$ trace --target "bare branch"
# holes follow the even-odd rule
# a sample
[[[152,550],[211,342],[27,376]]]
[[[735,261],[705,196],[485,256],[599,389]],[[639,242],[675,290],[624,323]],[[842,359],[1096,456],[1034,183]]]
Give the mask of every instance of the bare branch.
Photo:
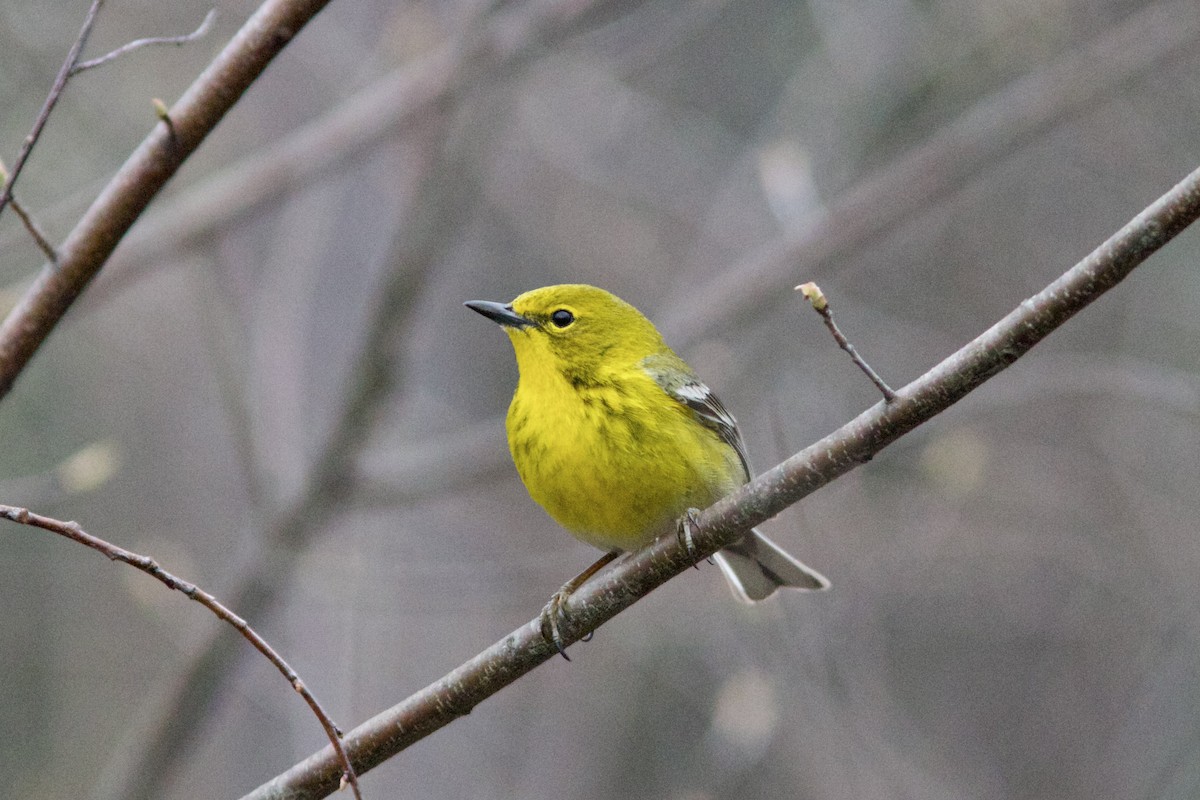
[[[103,0],[92,0],[81,29],[56,77],[49,93],[35,120],[32,130],[26,137],[0,192],[0,214],[12,198],[13,187],[39,138],[50,114],[60,98],[73,69],[94,25]]]
[[[211,611],[216,617],[232,626],[275,666],[307,703],[319,720],[343,766],[343,780],[352,787],[355,797],[361,799],[356,777],[340,738],[342,733],[324,710],[293,668],[246,621],[198,586],[182,579],[163,569],[153,558],[132,552],[86,532],[77,522],[59,520],[41,515],[19,507],[0,505],[0,516],[22,525],[40,528],[68,538],[103,554],[111,560],[124,562],[155,578],[171,589],[178,591]]]
[[[216,18],[216,8],[207,13],[199,27],[189,34],[167,37],[151,37],[134,40],[102,56],[78,63],[69,71],[69,76],[73,76],[86,70],[93,69],[128,53],[146,46],[155,45],[181,45],[201,39],[209,33]]]
[[[892,402],[881,401],[838,430],[761,475],[699,515],[693,539],[697,556],[691,559],[675,535],[663,537],[582,586],[567,602],[573,629],[562,631],[567,644],[578,640],[674,576],[840,476],[871,459],[893,441],[936,416],[1008,366],[1110,288],[1200,216],[1200,172],[1199,168],[1046,288],[1025,301],[981,335],[898,392]],[[345,741],[356,769],[363,773],[454,720],[557,653],[542,635],[537,617],[447,675],[350,732]],[[326,747],[249,794],[243,800],[320,798],[336,790],[341,768],[332,750]]]
[[[322,8],[329,0],[266,0],[206,70],[201,74],[169,113],[173,126],[157,125],[116,174],[62,244],[58,266],[43,270],[21,300],[0,326],[0,399],[7,395],[22,370],[63,315],[104,264],[120,240],[169,179],[292,37]],[[12,184],[28,150],[24,150],[0,198],[7,203]],[[62,83],[78,57],[79,41],[59,76]],[[81,39],[90,30],[91,13]],[[39,123],[44,125],[44,114],[39,116]],[[102,1],[94,0],[93,11]]]
[[[344,100],[316,120],[226,166],[219,171],[162,202],[127,236],[104,279],[89,295],[89,300],[100,300],[123,289],[155,267],[166,256],[206,240],[216,230],[307,183],[387,137],[403,135],[412,125],[421,122],[463,84],[462,53],[447,45],[379,79]]]
[[[386,396],[395,376],[384,354],[397,322],[420,294],[419,287],[427,274],[430,257],[408,251],[407,245],[429,245],[399,236],[390,281],[377,299],[365,342],[352,369],[348,370],[351,380],[332,432],[325,440],[308,475],[304,489],[266,523],[262,536],[263,544],[272,557],[252,565],[231,590],[237,606],[263,614],[287,586],[287,577],[332,516],[338,513],[356,479],[354,464],[379,401]],[[150,740],[153,745],[136,752],[136,762],[120,769],[127,777],[99,796],[136,800],[162,795],[161,781],[173,763],[186,751],[182,739],[190,733],[171,723],[181,713],[193,720],[205,717],[214,709],[209,699],[229,673],[225,667],[236,654],[214,640],[201,647],[170,695],[155,703],[157,716],[164,724]],[[433,165],[433,158],[422,172],[428,183],[442,185],[448,172]],[[432,199],[420,206],[422,213],[435,214],[442,206]]]
[[[10,194],[10,203],[13,210],[18,216],[38,247],[53,266],[58,264],[58,255],[53,246],[32,216],[23,206],[14,194]]]
[[[534,42],[544,47],[549,40],[569,34],[590,12],[607,4],[602,0],[551,0],[521,5],[489,16],[479,31],[470,31],[373,81],[307,125],[233,163],[162,202],[124,240],[105,279],[91,294],[95,298],[117,292],[161,263],[164,257],[208,240],[214,232],[288,192],[294,191],[386,138],[402,135],[482,76],[513,68],[528,55]]]
[[[860,368],[882,393],[887,402],[895,399],[895,392],[861,356],[837,326],[825,295],[814,282],[808,282],[795,287],[809,302],[815,311],[819,314],[838,345],[849,355],[854,363]]]
[[[58,258],[57,253],[47,237],[28,211],[23,207],[10,187],[10,202],[14,212],[18,215],[27,231],[35,241],[35,243],[52,264],[56,264]],[[8,182],[9,174],[4,163],[0,160],[0,183]]]
[[[27,211],[18,202],[13,193],[13,187],[39,138],[51,112],[61,96],[68,80],[76,74],[104,63],[134,49],[151,44],[182,44],[206,35],[215,19],[215,9],[210,10],[199,28],[191,34],[177,37],[156,37],[134,41],[100,58],[80,63],[78,59],[93,26],[103,0],[94,0],[85,18],[84,24],[59,72],[48,96],[35,121],[34,128],[24,141],[11,173],[0,170],[0,176],[3,180],[3,191],[0,195],[0,214],[7,204],[11,204],[37,245],[53,266],[58,267],[58,254]],[[170,127],[169,117],[164,119]]]

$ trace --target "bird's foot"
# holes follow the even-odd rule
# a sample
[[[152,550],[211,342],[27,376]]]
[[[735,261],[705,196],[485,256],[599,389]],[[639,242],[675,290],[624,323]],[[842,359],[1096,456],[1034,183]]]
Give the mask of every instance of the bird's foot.
[[[563,658],[570,661],[569,657],[566,653],[566,640],[572,621],[566,607],[566,603],[569,597],[594,574],[620,556],[620,551],[614,550],[604,555],[587,569],[565,584],[551,598],[542,610],[539,618],[542,636],[548,643],[552,644]],[[589,631],[579,641],[591,641],[593,632]]]
[[[565,586],[552,596],[540,613],[540,625],[543,638],[554,647],[564,659],[570,661],[570,657],[566,654],[566,644],[562,632],[565,627],[569,627],[570,621],[565,604],[570,595],[569,587]]]
[[[688,508],[680,519],[677,528],[677,537],[680,544],[686,551],[690,559],[694,562],[692,567],[699,569],[697,562],[698,556],[698,549],[694,540],[694,532],[698,526],[699,508]]]

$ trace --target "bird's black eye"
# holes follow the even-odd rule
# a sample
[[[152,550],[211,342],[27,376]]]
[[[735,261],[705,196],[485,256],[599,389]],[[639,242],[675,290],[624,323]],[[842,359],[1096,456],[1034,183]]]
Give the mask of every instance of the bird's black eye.
[[[551,314],[551,322],[560,329],[568,327],[575,319],[574,315],[568,309],[558,309]]]

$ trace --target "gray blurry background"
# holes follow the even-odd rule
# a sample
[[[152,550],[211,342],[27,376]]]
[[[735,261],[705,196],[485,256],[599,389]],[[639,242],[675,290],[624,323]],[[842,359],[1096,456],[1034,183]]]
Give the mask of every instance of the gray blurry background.
[[[0,499],[81,524],[240,605],[347,729],[405,697],[534,616],[550,593],[594,558],[530,502],[508,460],[502,420],[517,374],[504,334],[460,305],[560,281],[599,283],[642,308],[738,416],[760,469],[822,436],[878,399],[790,287],[818,280],[859,348],[896,386],[914,378],[1047,283],[1200,163],[1200,12],[1195,3],[1067,0],[631,0],[627,2],[333,2],[272,66],[158,200],[0,408]],[[767,530],[834,581],[831,592],[739,606],[710,566],[680,577],[572,650],[363,779],[367,798],[1192,798],[1200,791],[1200,394],[1198,234],[1191,230],[1012,369],[863,467],[787,512]],[[0,795],[19,797],[237,797],[325,743],[316,722],[275,671],[204,611],[145,576],[47,533],[0,525]],[[17,190],[56,242],[153,123],[152,96],[173,102],[255,6],[221,0],[216,30],[198,45],[141,51],[72,81]],[[10,164],[81,22],[86,1],[6,0],[0,7],[0,155]],[[92,56],[139,37],[195,28],[207,5],[109,0],[88,48]],[[11,212],[0,219],[0,278],[9,304],[42,261]],[[415,74],[435,100],[378,99]],[[216,641],[216,667],[195,666]]]

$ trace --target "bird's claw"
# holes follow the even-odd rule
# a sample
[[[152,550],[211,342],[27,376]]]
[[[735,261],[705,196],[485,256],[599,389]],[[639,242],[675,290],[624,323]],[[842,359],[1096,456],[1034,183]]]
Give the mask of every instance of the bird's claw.
[[[563,634],[563,629],[572,627],[573,623],[567,611],[566,604],[567,599],[592,576],[616,559],[622,552],[618,550],[611,550],[581,573],[565,584],[551,598],[542,611],[540,617],[540,625],[542,636],[546,642],[552,644],[564,659],[570,660],[566,653],[566,638]],[[589,631],[579,640],[590,641],[593,633]]]
[[[699,569],[697,562],[698,552],[694,539],[694,531],[698,526],[698,518],[700,511],[695,508],[688,508],[680,519],[677,530],[677,535],[679,542],[684,548],[693,564],[693,568]]]
[[[561,656],[567,661],[571,660],[566,651],[566,644],[561,631],[562,627],[571,623],[565,607],[565,603],[570,594],[565,587],[553,595],[542,611],[540,617],[540,624],[542,636],[548,643],[552,644]],[[584,640],[590,639],[591,633]]]

